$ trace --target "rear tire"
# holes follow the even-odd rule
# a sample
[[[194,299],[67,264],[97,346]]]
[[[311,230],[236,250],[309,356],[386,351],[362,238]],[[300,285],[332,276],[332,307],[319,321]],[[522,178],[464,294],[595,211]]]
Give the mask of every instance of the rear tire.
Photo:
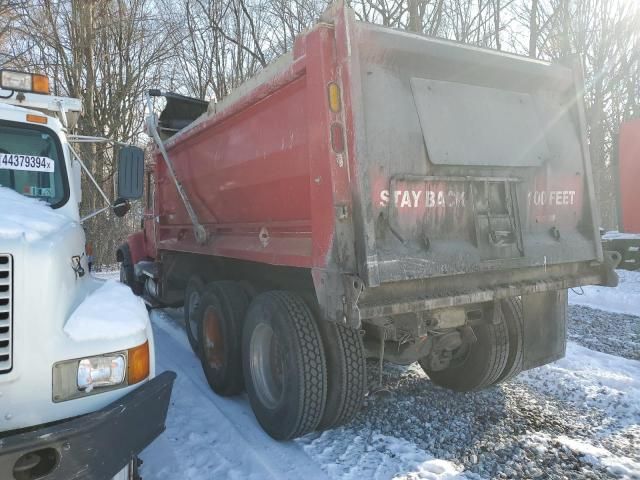
[[[199,335],[199,325],[200,321],[199,314],[199,310],[204,288],[204,284],[199,276],[191,276],[187,283],[184,295],[184,310],[185,328],[188,340],[194,352],[198,357],[200,356]]]
[[[495,383],[505,382],[511,379],[520,373],[523,367],[523,354],[524,334],[523,313],[521,300],[517,297],[512,297],[501,302],[502,315],[507,328],[509,341],[509,350],[506,364],[504,370],[498,378]]]
[[[210,386],[218,395],[229,396],[238,394],[243,391],[244,383],[243,378],[241,348],[243,319],[249,303],[248,295],[239,283],[226,281],[220,281],[209,284],[205,289],[200,306],[200,356],[203,370]]]
[[[509,351],[509,341],[507,328],[504,320],[500,319],[499,323],[495,324],[488,320],[471,326],[477,339],[475,343],[461,347],[467,349],[466,354],[452,365],[443,370],[434,371],[429,368],[428,358],[418,360],[420,365],[434,384],[459,392],[480,390],[494,384],[505,368]]]
[[[358,330],[353,329],[327,321],[319,320],[319,327],[323,342],[327,363],[328,383],[327,398],[324,412],[318,430],[324,430],[333,428],[351,421],[361,408],[366,391],[366,362],[363,343]]]
[[[273,291],[258,295],[252,302],[247,313],[243,331],[242,350],[245,384],[252,408],[260,425],[274,439],[287,440],[306,434],[316,429],[323,415],[327,392],[327,373],[322,341],[318,327],[309,308],[299,296],[289,292]]]

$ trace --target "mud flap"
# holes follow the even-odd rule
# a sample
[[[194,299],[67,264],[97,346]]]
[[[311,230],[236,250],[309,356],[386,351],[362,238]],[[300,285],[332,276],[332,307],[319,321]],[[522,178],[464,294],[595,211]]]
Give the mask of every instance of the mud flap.
[[[567,290],[559,290],[522,296],[523,312],[524,317],[523,368],[525,370],[540,366],[554,361],[564,357],[566,349],[566,340]]]

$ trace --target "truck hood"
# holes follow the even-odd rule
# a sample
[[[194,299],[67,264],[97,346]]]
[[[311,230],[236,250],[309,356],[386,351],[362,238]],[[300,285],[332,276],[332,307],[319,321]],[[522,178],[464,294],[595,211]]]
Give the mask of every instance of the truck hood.
[[[73,221],[54,210],[44,202],[21,195],[5,187],[0,187],[0,241],[21,239],[28,242],[34,242],[52,234]]]
[[[153,360],[153,338],[145,307],[137,304],[136,318],[131,319],[131,312],[125,311],[132,302],[142,302],[134,296],[126,303],[121,298],[115,310],[105,308],[105,302],[96,302],[96,295],[105,284],[88,273],[84,232],[79,223],[40,202],[0,189],[0,258],[5,275],[0,281],[10,288],[9,307],[10,318],[9,359],[0,370],[0,433],[88,413],[104,406],[131,390],[134,386],[68,401],[56,403],[53,399],[53,367],[58,362],[126,350],[149,341],[150,357]],[[127,320],[132,321],[125,331],[122,326]],[[97,318],[96,309],[101,309],[102,316]],[[5,358],[7,350],[5,330]],[[103,332],[109,328],[109,336]],[[78,269],[78,258],[82,267]],[[86,302],[85,308],[78,308]],[[5,314],[7,309],[5,294]]]

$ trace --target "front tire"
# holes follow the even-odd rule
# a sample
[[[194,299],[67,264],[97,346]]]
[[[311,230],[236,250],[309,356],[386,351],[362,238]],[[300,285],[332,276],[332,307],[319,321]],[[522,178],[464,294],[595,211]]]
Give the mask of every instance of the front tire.
[[[327,377],[326,364],[322,341],[318,327],[309,308],[297,294],[281,291],[272,291],[258,295],[252,302],[246,315],[242,343],[243,368],[246,388],[254,414],[264,430],[276,440],[288,440],[309,433],[318,427],[323,414],[327,392]]]

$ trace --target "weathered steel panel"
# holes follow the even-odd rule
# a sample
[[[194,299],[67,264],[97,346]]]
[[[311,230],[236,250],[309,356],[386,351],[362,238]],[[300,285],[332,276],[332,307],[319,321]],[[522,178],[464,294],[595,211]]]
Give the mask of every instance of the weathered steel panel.
[[[356,214],[356,235],[366,240],[359,242],[359,273],[369,286],[406,279],[599,260],[599,242],[594,226],[597,217],[589,191],[588,152],[583,149],[584,134],[575,100],[578,89],[572,68],[546,63],[355,22],[350,61],[361,83],[351,84],[351,93],[360,112],[354,121],[358,190],[361,211]]]
[[[544,126],[536,110],[535,99],[530,93],[526,93],[449,81],[442,81],[419,78],[411,78],[412,91],[426,145],[429,161],[437,165],[455,165],[537,167],[551,158],[544,134]]]
[[[187,214],[175,191],[173,183],[168,179],[165,164],[157,159],[156,213],[157,219],[157,249],[191,251],[296,266],[312,266],[310,167],[308,156],[310,128],[306,118],[313,113],[307,111],[307,94],[305,76],[291,74],[288,82],[282,81],[278,88],[261,101],[247,102],[245,107],[234,112],[224,110],[201,122],[186,134],[174,137],[168,144],[168,152],[175,164],[177,176],[182,182],[199,217],[209,232],[211,240],[205,245],[198,245],[193,238]],[[248,93],[259,96],[260,92],[253,91]]]

